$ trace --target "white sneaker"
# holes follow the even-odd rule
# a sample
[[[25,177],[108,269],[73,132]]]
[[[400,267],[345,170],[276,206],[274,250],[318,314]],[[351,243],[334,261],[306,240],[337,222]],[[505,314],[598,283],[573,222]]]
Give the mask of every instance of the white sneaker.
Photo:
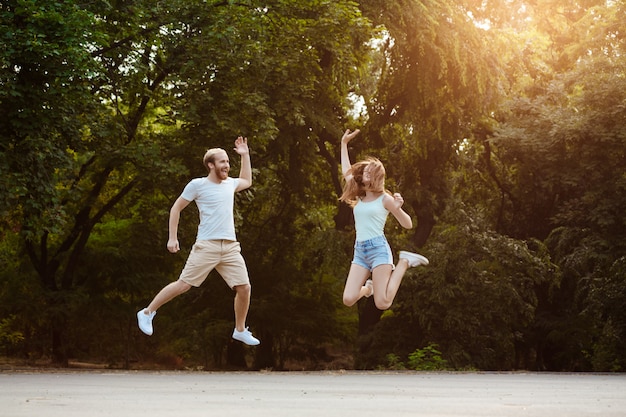
[[[405,259],[409,262],[409,267],[416,267],[420,265],[428,265],[429,263],[428,259],[420,254],[404,251],[399,251],[399,259]]]
[[[248,345],[252,346],[259,345],[260,341],[254,337],[250,331],[249,332],[248,327],[247,327],[243,330],[245,331],[240,332],[235,329],[234,330],[232,336],[233,339],[240,341]]]
[[[364,285],[364,286],[370,289],[370,293],[365,297],[371,297],[374,293],[373,285],[373,281],[371,279],[367,279]]]
[[[153,328],[152,321],[156,313],[156,310],[148,314],[144,314],[146,309],[143,309],[138,312],[137,313],[138,325],[141,331],[147,335],[153,335]]]

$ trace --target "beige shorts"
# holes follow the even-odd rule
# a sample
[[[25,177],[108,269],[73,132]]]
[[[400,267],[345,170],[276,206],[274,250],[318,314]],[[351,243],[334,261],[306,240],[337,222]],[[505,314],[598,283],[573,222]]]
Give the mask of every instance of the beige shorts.
[[[214,269],[220,274],[226,283],[232,289],[234,286],[250,284],[247,268],[241,252],[240,242],[225,240],[197,240],[193,246],[191,252],[181,273],[179,279],[192,286],[199,287],[205,280],[210,272]]]

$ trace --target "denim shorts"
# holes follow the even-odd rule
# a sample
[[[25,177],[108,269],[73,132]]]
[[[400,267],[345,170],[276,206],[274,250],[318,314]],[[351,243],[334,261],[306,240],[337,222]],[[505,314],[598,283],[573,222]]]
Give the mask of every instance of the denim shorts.
[[[378,266],[383,265],[393,265],[393,255],[390,247],[385,237],[382,235],[368,240],[355,242],[354,251],[354,257],[352,263],[363,267],[371,271]]]

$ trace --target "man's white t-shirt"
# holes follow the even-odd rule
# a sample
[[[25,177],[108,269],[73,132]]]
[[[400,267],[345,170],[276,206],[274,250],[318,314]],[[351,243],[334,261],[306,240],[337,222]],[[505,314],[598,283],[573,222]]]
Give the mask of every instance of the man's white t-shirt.
[[[199,211],[200,222],[198,227],[197,240],[227,240],[236,241],[236,237],[233,212],[234,206],[234,195],[240,180],[230,177],[218,184],[212,182],[206,177],[202,178],[195,178],[188,183],[182,192],[181,197],[188,201],[195,201]]]

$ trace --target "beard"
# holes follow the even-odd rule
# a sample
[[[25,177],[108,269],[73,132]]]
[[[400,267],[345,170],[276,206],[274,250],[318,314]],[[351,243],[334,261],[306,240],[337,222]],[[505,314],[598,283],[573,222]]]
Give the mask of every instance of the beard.
[[[219,179],[224,180],[228,178],[229,170],[225,169],[226,170],[217,170],[216,173]]]

